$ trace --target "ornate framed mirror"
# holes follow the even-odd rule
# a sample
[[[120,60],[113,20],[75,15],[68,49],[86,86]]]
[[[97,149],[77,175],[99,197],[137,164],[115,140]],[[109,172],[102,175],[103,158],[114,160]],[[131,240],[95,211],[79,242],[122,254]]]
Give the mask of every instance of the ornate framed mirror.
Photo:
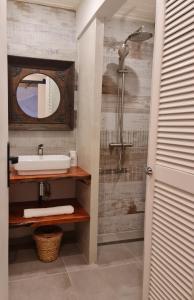
[[[66,61],[46,60],[42,59],[28,58],[12,56],[8,56],[8,70],[9,92],[9,128],[12,130],[73,130],[74,124],[74,62]]]

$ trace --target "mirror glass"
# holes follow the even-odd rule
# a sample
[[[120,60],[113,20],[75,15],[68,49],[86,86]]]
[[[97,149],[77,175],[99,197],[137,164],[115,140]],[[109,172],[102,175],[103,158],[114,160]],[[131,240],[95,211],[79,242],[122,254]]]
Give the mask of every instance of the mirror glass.
[[[44,74],[36,73],[27,76],[22,79],[17,87],[16,96],[18,104],[24,113],[31,117],[36,118],[43,118],[48,117],[54,113],[57,109],[59,105],[60,101],[60,91],[55,81],[50,77]]]

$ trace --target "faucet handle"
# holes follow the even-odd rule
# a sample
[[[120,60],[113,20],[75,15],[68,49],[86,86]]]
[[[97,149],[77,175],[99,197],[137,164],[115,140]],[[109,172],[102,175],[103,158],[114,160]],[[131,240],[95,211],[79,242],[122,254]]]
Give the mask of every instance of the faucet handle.
[[[39,155],[43,156],[44,146],[43,144],[39,144],[38,147],[38,155]]]

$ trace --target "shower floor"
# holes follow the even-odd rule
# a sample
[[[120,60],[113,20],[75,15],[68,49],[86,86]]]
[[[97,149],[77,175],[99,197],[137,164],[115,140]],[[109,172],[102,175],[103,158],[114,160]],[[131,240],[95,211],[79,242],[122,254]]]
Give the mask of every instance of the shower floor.
[[[14,262],[10,264],[9,293],[9,300],[63,300],[137,300],[141,300],[142,287],[143,251],[143,242],[139,241],[119,244],[104,245],[98,246],[98,263],[93,265],[87,265],[82,254],[79,251],[75,244],[69,244],[62,247],[60,256],[57,261],[47,264],[40,262],[36,257],[34,249],[18,250],[15,254],[15,258]]]

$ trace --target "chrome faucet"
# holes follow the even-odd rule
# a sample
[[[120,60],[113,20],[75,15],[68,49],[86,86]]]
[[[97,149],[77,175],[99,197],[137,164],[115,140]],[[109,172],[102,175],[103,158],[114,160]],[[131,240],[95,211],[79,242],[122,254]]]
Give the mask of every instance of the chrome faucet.
[[[44,145],[43,144],[39,144],[38,147],[38,155],[43,156],[44,152]]]

